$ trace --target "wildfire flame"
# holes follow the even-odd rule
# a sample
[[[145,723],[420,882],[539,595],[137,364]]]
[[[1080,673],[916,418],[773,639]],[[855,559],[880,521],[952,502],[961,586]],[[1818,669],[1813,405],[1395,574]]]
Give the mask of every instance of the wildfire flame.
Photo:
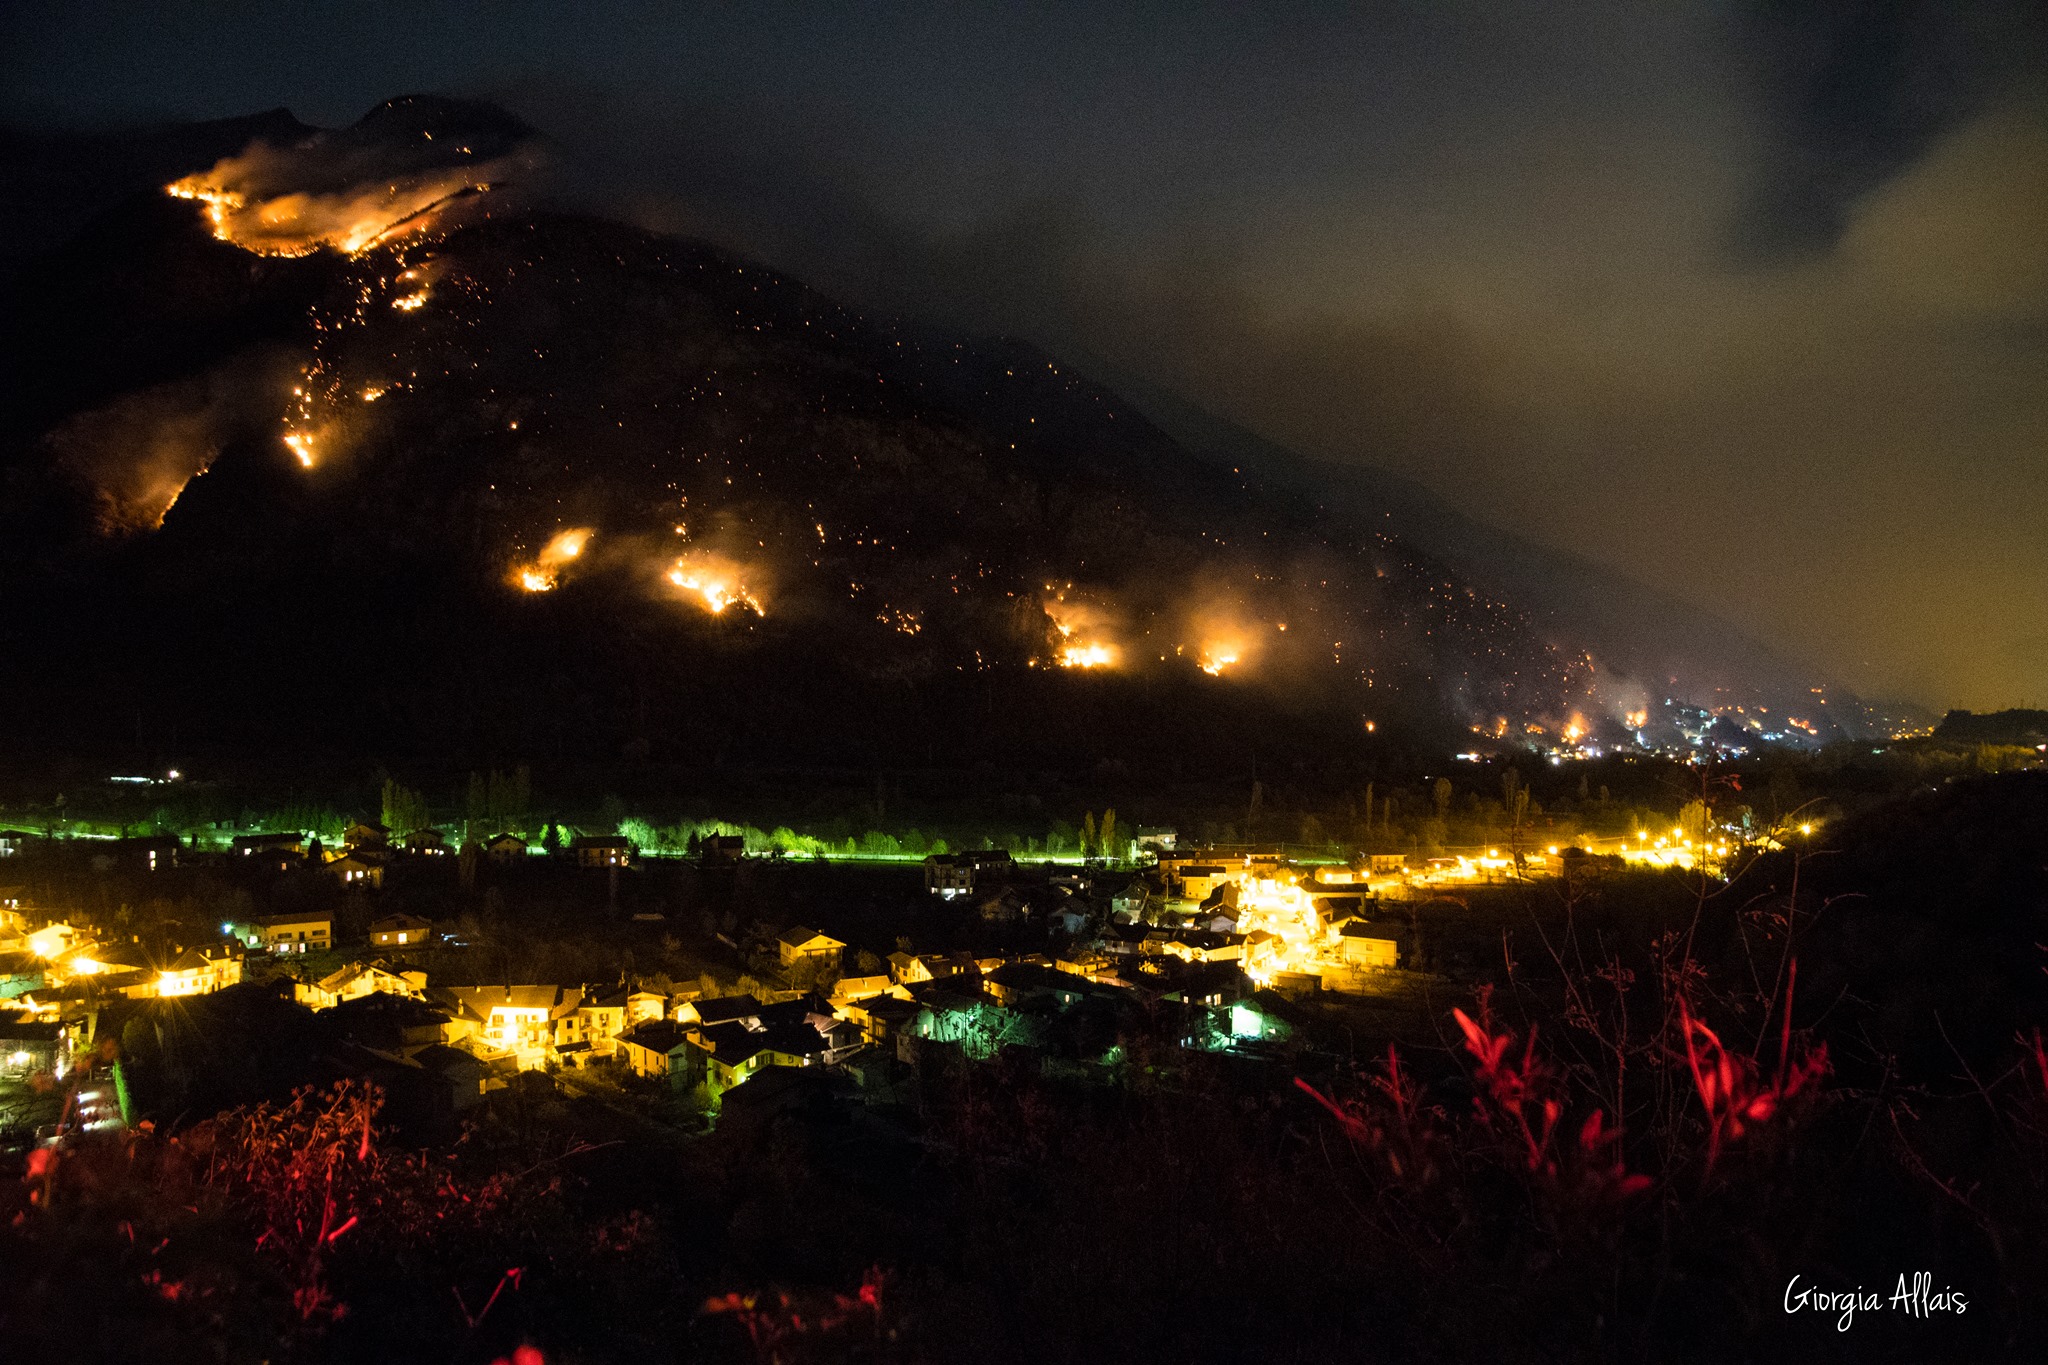
[[[1240,647],[1233,643],[1210,642],[1201,648],[1197,662],[1201,671],[1212,676],[1220,676],[1231,666],[1241,661]]]
[[[1108,637],[1104,613],[1085,604],[1069,602],[1063,592],[1056,592],[1045,601],[1044,610],[1059,637],[1059,644],[1053,660],[1062,668],[1114,668],[1120,662],[1120,650],[1114,641]]]
[[[528,592],[546,592],[556,587],[563,567],[580,556],[593,533],[590,528],[571,528],[558,533],[545,545],[534,562],[514,566],[513,577],[516,585]]]
[[[201,203],[213,237],[263,256],[300,257],[326,248],[350,255],[432,228],[448,206],[490,189],[490,182],[474,178],[470,167],[415,173],[333,193],[288,192],[264,195],[253,189],[259,176],[257,157],[226,157],[208,171],[187,176],[164,187],[169,196]]]
[[[755,615],[765,617],[765,611],[758,597],[745,583],[742,569],[730,561],[707,552],[692,552],[677,559],[666,577],[676,588],[693,597],[711,614],[719,615],[736,606],[752,611]]]
[[[1114,647],[1106,644],[1096,643],[1092,644],[1071,644],[1063,646],[1058,657],[1059,664],[1063,667],[1094,668],[1114,666],[1118,656]]]

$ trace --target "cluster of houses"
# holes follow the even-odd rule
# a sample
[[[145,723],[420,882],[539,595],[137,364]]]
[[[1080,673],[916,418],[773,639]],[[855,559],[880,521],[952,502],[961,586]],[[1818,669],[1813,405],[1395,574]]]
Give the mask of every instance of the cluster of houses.
[[[222,938],[189,945],[171,943],[151,950],[134,937],[106,936],[63,920],[32,917],[18,892],[7,888],[0,896],[0,1024],[57,1039],[57,1060],[91,1036],[95,1014],[116,1002],[198,997],[226,989],[248,980],[251,956],[264,955],[289,962],[334,946],[333,917],[325,911],[280,913],[222,925]],[[327,979],[299,986],[299,999],[320,1009],[376,992],[418,993],[425,975],[380,965],[352,967]],[[422,946],[437,936],[429,921],[398,912],[370,923],[371,946],[392,952]],[[18,1064],[33,1070],[53,1070],[53,1061],[26,1047]]]
[[[1000,849],[934,855],[925,861],[925,888],[940,900],[963,903],[990,924],[1032,919],[1092,947],[1092,967],[1078,972],[1110,984],[1138,986],[1119,974],[1114,964],[1140,962],[1156,977],[1161,959],[1238,964],[1252,979],[1287,990],[1369,991],[1376,971],[1413,966],[1413,933],[1389,904],[1429,881],[1430,869],[1410,866],[1401,855],[1363,858],[1351,866],[1300,869],[1279,852],[1180,851],[1156,846],[1154,864],[1134,873],[1052,866],[1031,874]],[[1284,942],[1260,913],[1262,893],[1286,887],[1313,917],[1303,941]]]
[[[783,1071],[823,1071],[868,1084],[938,1046],[981,1057],[1014,1046],[1086,1063],[1108,1055],[1126,1010],[1177,1021],[1184,1046],[1245,1049],[1285,1043],[1303,1026],[1302,996],[1319,990],[1365,990],[1375,973],[1412,965],[1411,930],[1381,907],[1383,883],[1408,871],[1367,864],[1303,872],[1277,855],[1160,851],[1156,866],[1137,873],[1054,867],[1027,871],[1000,849],[933,855],[923,867],[926,890],[985,922],[1042,921],[1057,952],[988,954],[897,952],[855,975],[842,974],[846,943],[804,925],[782,932],[774,950],[784,988],[713,998],[658,978],[610,983],[433,985],[408,954],[438,937],[430,922],[398,912],[371,922],[365,957],[296,982],[294,997],[335,1029],[362,1068],[392,1084],[420,1086],[457,1112],[523,1072],[610,1066],[719,1106],[727,1092]],[[243,982],[252,954],[294,961],[335,948],[334,920],[327,912],[279,913],[221,926],[226,937],[148,961],[135,944],[99,942],[61,922],[31,928],[20,907],[0,894],[0,1022],[32,1036],[63,1028],[91,1000],[195,997]],[[439,833],[419,830],[394,843],[379,826],[353,825],[324,868],[349,883],[376,886],[396,858],[446,856]],[[1302,907],[1317,946],[1312,955],[1276,956],[1283,938],[1255,913],[1259,889],[1279,886]],[[314,852],[284,834],[238,839],[232,858],[307,862]],[[633,852],[623,838],[575,840],[568,853],[590,867],[626,866]],[[525,843],[508,834],[486,847],[488,857],[525,858]],[[43,1055],[27,1036],[17,1052],[33,1067]]]
[[[296,987],[296,999],[315,1011],[336,1012],[342,1025],[366,1036],[359,1042],[389,1065],[450,1069],[450,1050],[469,1058],[474,1068],[462,1070],[465,1104],[522,1071],[580,1069],[605,1062],[683,1090],[700,1087],[710,1102],[767,1066],[830,1066],[868,1042],[860,1028],[840,1015],[833,1000],[815,992],[785,991],[766,1001],[749,994],[706,1001],[695,988],[677,989],[664,981],[600,986],[522,983],[450,986],[430,985],[426,973],[381,961],[358,961]],[[798,928],[782,935],[787,966],[828,958],[835,968],[845,944],[811,930]]]

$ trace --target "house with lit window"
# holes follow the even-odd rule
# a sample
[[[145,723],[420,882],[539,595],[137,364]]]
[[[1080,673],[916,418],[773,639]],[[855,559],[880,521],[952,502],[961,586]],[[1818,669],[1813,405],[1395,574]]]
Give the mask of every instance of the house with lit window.
[[[709,1026],[689,1033],[682,1059],[683,1071],[677,1088],[692,1088],[701,1084],[713,1102],[725,1091],[750,1077],[763,1067],[771,1064],[766,1029],[735,1022]]]
[[[183,843],[178,837],[170,835],[156,835],[116,840],[114,846],[114,861],[152,872],[168,869],[177,865],[183,850]]]
[[[304,856],[304,837],[295,831],[234,836],[231,840],[231,850],[237,858],[253,858],[259,855],[278,855],[296,858]]]
[[[897,1038],[910,1030],[924,1010],[924,1006],[909,997],[907,992],[900,994],[893,992],[847,1001],[839,1006],[839,1014],[860,1029],[863,1038],[867,1043],[892,1048]]]
[[[431,921],[401,911],[369,922],[368,929],[371,945],[378,948],[399,948],[416,947],[433,941]]]
[[[0,1078],[19,1081],[40,1073],[53,1072],[64,1049],[64,1030],[59,1022],[34,1020],[11,1012],[0,1014]]]
[[[245,951],[239,944],[217,943],[186,949],[160,970],[157,993],[163,997],[178,997],[208,994],[240,983],[245,975]]]
[[[780,965],[786,973],[794,968],[819,969],[838,966],[846,943],[799,924],[784,932],[777,938]]]
[[[449,851],[445,834],[438,828],[426,827],[406,833],[401,843],[408,854],[419,856],[439,857],[447,855]]]
[[[376,994],[416,998],[423,997],[427,983],[426,973],[417,971],[396,972],[379,963],[352,962],[315,982],[301,982],[295,989],[295,999],[314,1010],[330,1009],[345,1001]]]
[[[326,864],[324,870],[350,889],[378,889],[383,885],[385,869],[382,860],[373,860],[359,851],[351,850]]]
[[[557,985],[509,985],[472,987],[434,987],[427,992],[429,1001],[443,1006],[459,1022],[466,1023],[482,1056],[510,1056],[521,1070],[539,1069],[552,1059],[559,1046],[581,1040],[581,1026],[573,1020],[582,995]]]
[[[616,1054],[617,1039],[628,1027],[628,993],[622,987],[606,992],[586,994],[576,1010],[580,1036],[594,1056],[608,1057]]]
[[[602,868],[630,866],[633,854],[632,845],[625,837],[617,835],[578,836],[571,840],[566,851],[579,868]]]
[[[925,886],[928,892],[948,900],[971,895],[976,889],[1009,880],[1015,873],[1014,859],[1007,850],[970,850],[930,855],[924,861]]]
[[[388,847],[390,840],[390,830],[378,822],[359,821],[349,825],[343,830],[342,841],[345,847],[351,850],[364,847]]]
[[[907,986],[979,970],[973,959],[964,955],[932,954],[919,955],[900,951],[889,955],[887,961],[891,975],[898,984]]]
[[[666,1017],[669,1010],[669,997],[659,992],[643,988],[631,991],[626,995],[626,1024],[629,1028],[645,1022]]]
[[[504,863],[520,861],[526,857],[528,848],[527,840],[510,832],[493,835],[484,845],[486,854],[492,861]]]
[[[251,946],[259,946],[274,954],[300,954],[331,949],[333,937],[332,916],[325,912],[301,912],[260,916],[250,922]]]
[[[1400,962],[1405,934],[1400,928],[1387,924],[1355,919],[1344,924],[1339,932],[1340,956],[1346,964],[1359,967],[1397,967]]]
[[[689,1047],[689,1035],[682,1025],[670,1020],[654,1020],[639,1024],[618,1036],[617,1050],[634,1074],[645,1078],[666,1079],[679,1089],[685,1084],[688,1073],[685,1055]]]

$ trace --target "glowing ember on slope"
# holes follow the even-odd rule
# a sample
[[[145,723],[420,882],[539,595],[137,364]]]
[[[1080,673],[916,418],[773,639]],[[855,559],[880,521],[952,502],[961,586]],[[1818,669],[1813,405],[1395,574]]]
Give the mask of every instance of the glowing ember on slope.
[[[720,615],[736,605],[765,618],[765,611],[759,599],[746,584],[740,567],[721,556],[701,551],[694,551],[677,559],[666,576],[669,582],[684,593],[693,597],[711,614]]]
[[[559,533],[551,539],[532,563],[514,567],[514,582],[528,592],[546,592],[556,587],[562,567],[580,556],[593,533],[590,528],[572,528]]]

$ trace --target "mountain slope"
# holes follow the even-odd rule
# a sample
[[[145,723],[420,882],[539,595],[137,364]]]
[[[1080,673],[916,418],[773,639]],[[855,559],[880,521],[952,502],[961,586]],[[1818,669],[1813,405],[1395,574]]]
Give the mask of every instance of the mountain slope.
[[[1190,452],[1114,394],[1020,343],[949,336],[852,312],[760,266],[607,222],[523,210],[482,166],[516,166],[525,132],[485,108],[414,98],[385,105],[354,129],[252,148],[178,182],[186,198],[124,201],[29,273],[9,344],[40,382],[5,451],[23,531],[6,542],[32,592],[7,626],[16,648],[46,665],[10,680],[18,704],[52,718],[52,739],[104,717],[229,751],[287,747],[403,753],[648,755],[773,764],[1121,764],[1187,772],[1259,752],[1361,764],[1389,743],[1428,747],[1489,735],[1624,739],[1584,656],[1371,517],[1364,497],[1272,460],[1231,466]]]

